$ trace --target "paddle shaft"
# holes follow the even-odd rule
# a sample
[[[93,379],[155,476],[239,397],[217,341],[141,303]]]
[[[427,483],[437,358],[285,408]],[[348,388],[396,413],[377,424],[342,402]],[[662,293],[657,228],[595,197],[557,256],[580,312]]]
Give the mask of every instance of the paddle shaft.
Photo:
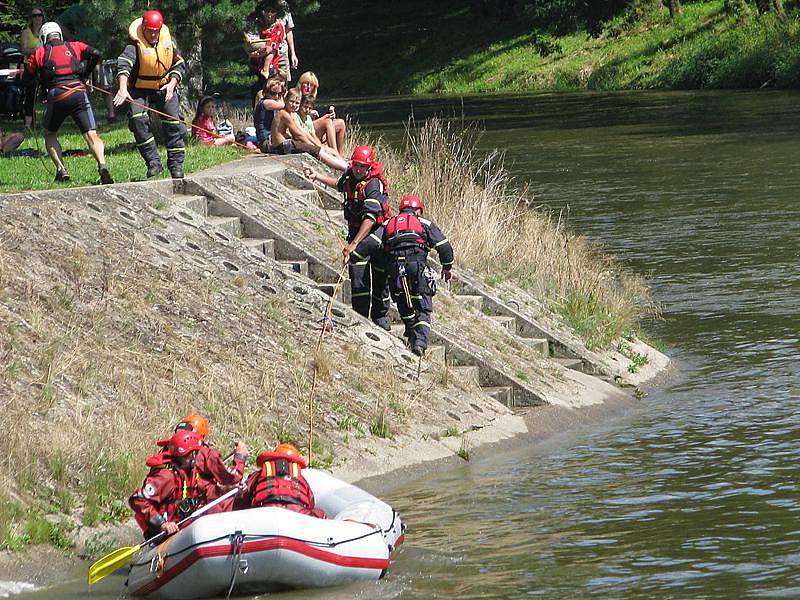
[[[190,520],[198,517],[220,503],[238,492],[240,488],[236,487],[227,492],[222,496],[202,507],[190,515],[181,520],[176,524],[179,528]],[[164,531],[161,532],[142,543],[139,547],[150,544],[167,533]]]
[[[125,565],[134,554],[139,551],[142,547],[155,541],[167,533],[163,531],[144,542],[136,546],[120,548],[106,555],[94,563],[90,568],[88,572],[88,584],[92,585]],[[188,521],[197,518],[207,511],[235,494],[240,490],[236,487],[182,520],[178,524],[179,527]]]

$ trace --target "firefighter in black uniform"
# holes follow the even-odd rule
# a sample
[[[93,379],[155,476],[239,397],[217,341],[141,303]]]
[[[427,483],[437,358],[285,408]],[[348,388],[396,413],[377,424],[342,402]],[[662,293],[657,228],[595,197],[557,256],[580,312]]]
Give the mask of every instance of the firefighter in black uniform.
[[[143,17],[132,21],[128,31],[132,43],[127,46],[119,57],[117,65],[118,81],[118,90],[114,98],[114,105],[119,107],[126,101],[134,101],[129,108],[129,127],[133,133],[138,148],[147,165],[147,176],[152,177],[162,172],[163,168],[149,122],[149,116],[145,106],[151,106],[171,118],[161,117],[166,140],[167,165],[173,178],[184,178],[183,166],[185,155],[184,138],[186,131],[179,105],[179,99],[176,88],[185,75],[185,63],[159,11],[148,10]]]
[[[427,348],[433,306],[432,297],[435,293],[435,275],[427,264],[427,257],[430,247],[437,251],[442,267],[442,277],[445,282],[450,282],[453,262],[453,249],[449,241],[434,223],[422,217],[423,205],[418,197],[411,195],[402,198],[398,215],[390,219],[386,224],[383,236],[383,247],[387,258],[390,291],[405,325],[405,335],[413,353],[422,356]]]
[[[374,152],[370,146],[360,145],[354,150],[350,166],[338,181],[332,177],[325,176],[307,168],[303,171],[309,180],[318,180],[331,187],[335,187],[344,194],[344,212],[348,225],[347,245],[343,249],[344,260],[348,265],[351,288],[351,301],[353,309],[368,318],[387,331],[391,329],[387,316],[390,300],[386,271],[386,261],[381,246],[384,224],[391,216],[389,205],[388,184],[384,175],[382,165],[374,159]]]

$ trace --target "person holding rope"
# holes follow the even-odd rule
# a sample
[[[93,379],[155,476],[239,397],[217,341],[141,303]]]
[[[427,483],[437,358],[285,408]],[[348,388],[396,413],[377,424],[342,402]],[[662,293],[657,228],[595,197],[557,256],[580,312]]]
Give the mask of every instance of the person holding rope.
[[[57,132],[67,116],[71,116],[80,129],[91,153],[97,161],[101,184],[112,184],[113,180],[105,163],[104,145],[96,130],[96,122],[84,81],[98,62],[100,55],[99,51],[80,41],[69,42],[64,40],[60,26],[53,21],[42,25],[40,35],[43,45],[38,47],[28,59],[27,68],[29,75],[34,74],[39,77],[47,95],[47,107],[43,121],[45,146],[57,169],[55,177],[55,182],[67,182],[70,176],[64,164],[62,150],[57,137]]]
[[[344,214],[348,224],[347,244],[343,249],[344,262],[348,265],[351,288],[351,304],[355,311],[368,318],[387,331],[391,330],[388,314],[390,298],[385,265],[385,259],[381,244],[384,223],[391,218],[389,203],[388,183],[383,173],[383,166],[375,159],[373,149],[365,144],[355,148],[349,166],[339,180],[319,173],[309,168],[304,169],[304,176],[311,181],[317,180],[331,187],[335,187],[344,194]]]
[[[453,247],[435,223],[422,217],[423,205],[418,196],[408,195],[401,200],[398,214],[387,222],[383,236],[383,247],[387,256],[390,290],[405,326],[404,334],[413,353],[422,357],[427,347],[433,306],[432,298],[435,293],[435,275],[427,264],[427,257],[430,247],[437,251],[442,267],[442,277],[445,282],[450,282],[453,262]]]
[[[167,165],[173,178],[180,179],[184,177],[185,144],[184,139],[186,133],[176,88],[185,75],[185,62],[167,27],[164,23],[163,15],[157,10],[148,10],[142,17],[135,20],[130,24],[128,31],[132,43],[128,45],[118,59],[117,66],[118,90],[114,98],[114,105],[118,107],[129,101],[129,127],[133,133],[138,149],[147,166],[147,177],[155,176],[164,171],[149,121],[148,109],[152,107],[167,116],[161,116],[166,141]]]

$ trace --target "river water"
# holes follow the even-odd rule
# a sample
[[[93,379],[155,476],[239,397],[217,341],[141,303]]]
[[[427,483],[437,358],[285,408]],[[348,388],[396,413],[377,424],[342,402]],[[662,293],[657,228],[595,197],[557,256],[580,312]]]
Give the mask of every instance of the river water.
[[[521,598],[632,597],[669,598],[800,597],[800,378],[796,364],[799,332],[800,174],[794,164],[800,154],[800,94],[778,92],[696,93],[541,94],[509,97],[485,95],[461,99],[395,98],[361,102],[339,102],[337,111],[355,113],[362,124],[398,139],[410,109],[419,120],[433,114],[456,115],[485,124],[484,148],[504,147],[515,174],[531,182],[538,205],[568,213],[572,230],[600,240],[633,270],[650,275],[654,296],[664,307],[664,319],[647,325],[648,332],[662,341],[681,369],[681,377],[668,388],[650,394],[630,413],[428,478],[409,482],[385,496],[411,525],[408,537],[387,578],[380,583],[322,592],[288,594],[280,598]],[[85,589],[79,583],[22,598],[85,597]],[[120,581],[110,578],[92,597],[113,598]]]

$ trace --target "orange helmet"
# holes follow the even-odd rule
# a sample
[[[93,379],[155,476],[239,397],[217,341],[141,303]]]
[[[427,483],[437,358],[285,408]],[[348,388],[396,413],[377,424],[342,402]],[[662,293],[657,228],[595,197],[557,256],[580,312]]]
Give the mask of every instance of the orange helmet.
[[[297,447],[292,444],[288,443],[281,443],[275,448],[274,453],[288,456],[292,456],[299,457],[300,453]]]
[[[200,438],[205,441],[209,432],[208,422],[201,416],[196,414],[192,414],[183,419],[181,423],[185,423],[191,425],[192,429],[199,434]]]

